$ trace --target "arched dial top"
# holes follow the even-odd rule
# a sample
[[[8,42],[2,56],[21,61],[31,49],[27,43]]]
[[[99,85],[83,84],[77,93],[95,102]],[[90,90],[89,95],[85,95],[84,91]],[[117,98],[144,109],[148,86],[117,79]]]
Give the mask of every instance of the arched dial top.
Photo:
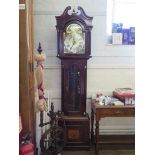
[[[73,24],[68,25],[65,32],[64,33],[64,53],[67,54],[84,54],[85,50],[85,34],[82,30],[82,27],[78,24],[75,23]]]

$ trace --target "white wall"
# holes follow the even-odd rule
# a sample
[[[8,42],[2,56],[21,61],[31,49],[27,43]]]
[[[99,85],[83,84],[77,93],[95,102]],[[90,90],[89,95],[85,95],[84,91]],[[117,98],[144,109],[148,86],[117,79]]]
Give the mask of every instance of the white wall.
[[[87,111],[90,115],[90,101],[92,95],[97,92],[102,92],[107,95],[111,95],[112,91],[116,88],[121,87],[130,87],[134,88],[135,83],[134,78],[135,77],[134,72],[135,71],[134,64],[134,45],[126,45],[122,46],[118,45],[106,45],[106,0],[78,0],[78,5],[83,7],[87,15],[94,17],[93,21],[92,38],[91,44],[92,50],[92,59],[88,60],[87,91]],[[37,48],[40,41],[44,51],[47,57],[45,64],[45,77],[44,75],[45,83],[45,88],[50,90],[50,95],[55,105],[55,110],[61,109],[61,77],[60,60],[56,57],[57,53],[57,42],[56,29],[55,27],[56,23],[55,16],[62,14],[65,8],[69,5],[71,6],[75,4],[73,0],[34,0],[34,34],[35,48]],[[100,132],[104,134],[130,133],[134,131],[134,118],[106,118],[101,122],[105,126],[101,126]]]

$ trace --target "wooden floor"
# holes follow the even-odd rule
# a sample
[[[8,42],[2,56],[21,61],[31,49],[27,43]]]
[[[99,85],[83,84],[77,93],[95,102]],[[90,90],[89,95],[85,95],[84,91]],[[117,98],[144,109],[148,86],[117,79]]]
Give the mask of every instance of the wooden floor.
[[[106,145],[102,146],[104,145],[100,146],[100,147],[98,155],[135,155],[135,152],[134,145],[123,145],[125,144],[121,145],[120,144],[118,145]],[[63,151],[62,155],[95,155],[94,147],[92,147],[90,151]]]
[[[98,155],[135,155],[135,154],[134,150],[100,150]],[[95,155],[95,152],[93,151],[64,151],[62,155]]]

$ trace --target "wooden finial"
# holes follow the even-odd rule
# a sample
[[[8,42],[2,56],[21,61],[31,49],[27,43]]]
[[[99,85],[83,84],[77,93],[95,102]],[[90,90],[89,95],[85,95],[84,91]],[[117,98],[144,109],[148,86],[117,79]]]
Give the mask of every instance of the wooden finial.
[[[42,52],[41,43],[39,41],[38,49],[37,50],[40,55]]]

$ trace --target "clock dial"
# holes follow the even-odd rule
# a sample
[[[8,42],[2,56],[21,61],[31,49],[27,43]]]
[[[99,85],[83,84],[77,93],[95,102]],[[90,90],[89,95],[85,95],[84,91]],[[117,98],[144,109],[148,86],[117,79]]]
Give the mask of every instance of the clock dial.
[[[70,24],[67,28],[65,32],[64,33],[64,53],[80,54],[83,54],[85,50],[85,34],[82,30],[81,26],[77,24]]]

